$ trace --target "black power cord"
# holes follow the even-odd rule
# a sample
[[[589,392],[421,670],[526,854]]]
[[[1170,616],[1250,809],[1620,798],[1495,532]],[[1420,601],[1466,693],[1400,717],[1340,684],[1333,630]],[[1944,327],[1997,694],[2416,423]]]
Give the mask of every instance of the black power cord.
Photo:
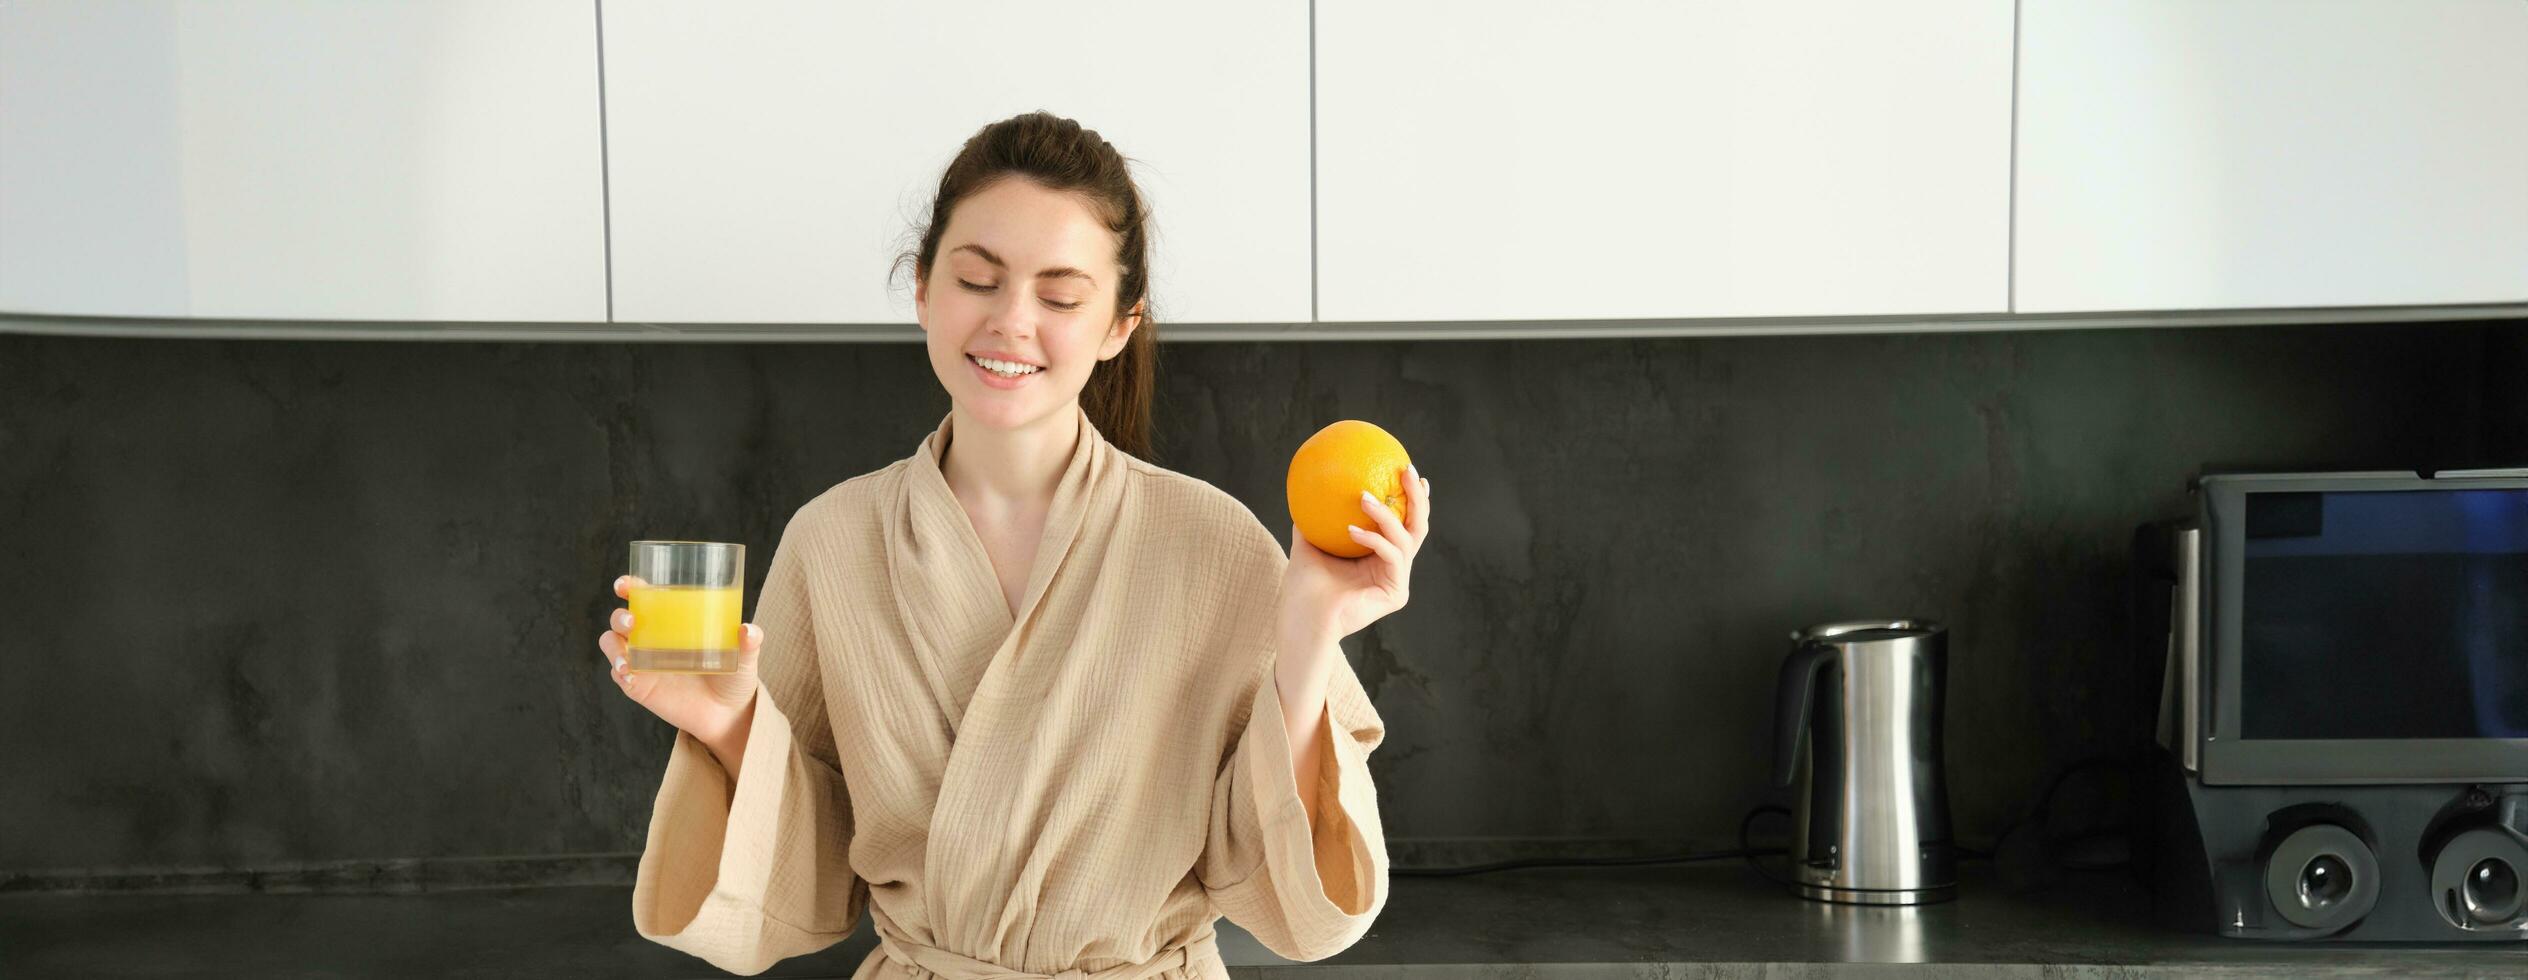
[[[2097,871],[2123,867],[2131,862],[2132,828],[2118,823],[2055,839],[2047,831],[2054,803],[2064,786],[2075,776],[2085,772],[2102,770],[2133,779],[2139,768],[2136,760],[2119,756],[2093,756],[2074,761],[2055,773],[2029,813],[2005,829],[1996,842],[1996,851],[2010,851],[2014,860],[2029,866],[2055,865],[2067,871]],[[2105,855],[2085,860],[2075,856],[2083,853]]]
[[[1750,844],[1749,831],[1757,818],[1768,813],[1778,813],[1786,817],[1793,816],[1792,811],[1779,805],[1765,804],[1751,809],[1742,819],[1738,833],[1740,852],[1745,855],[1747,865],[1768,880],[1784,887],[1796,887],[1796,883],[1787,878],[1776,874],[1758,859],[1758,853]],[[1787,854],[1787,849],[1767,849],[1764,854]]]
[[[1391,868],[1390,875],[1401,877],[1445,877],[1471,875],[1523,868],[1552,867],[1593,867],[1677,864],[1736,858],[1744,855],[1742,850],[1691,852],[1674,855],[1620,858],[1559,857],[1549,858],[1516,859],[1470,866],[1433,868]]]
[[[1787,854],[1787,848],[1754,848],[1749,836],[1756,819],[1768,813],[1791,817],[1789,808],[1766,803],[1749,810],[1738,827],[1737,849],[1639,857],[1557,857],[1516,859],[1459,867],[1392,867],[1389,872],[1396,877],[1455,877],[1527,868],[1637,866],[1680,864],[1742,858],[1749,867],[1767,880],[1787,887],[1797,884],[1763,864],[1760,858]],[[2005,841],[2022,829],[2044,820],[2063,785],[2074,775],[2087,770],[2103,768],[2129,771],[2130,762],[2121,758],[2099,756],[2076,761],[2054,775],[2032,812],[2006,829],[1999,839]],[[2111,828],[2074,837],[2063,843],[2083,843],[2117,837],[2123,828]],[[1962,860],[1993,860],[1995,854],[1953,844],[1954,851]],[[2119,866],[2123,861],[2108,863],[2075,863],[2068,866],[2073,870],[2095,870]]]

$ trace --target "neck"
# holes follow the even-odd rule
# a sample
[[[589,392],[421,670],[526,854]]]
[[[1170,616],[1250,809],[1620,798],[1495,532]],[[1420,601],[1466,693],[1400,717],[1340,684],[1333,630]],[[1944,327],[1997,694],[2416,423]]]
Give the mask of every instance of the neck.
[[[1056,413],[1020,429],[993,429],[974,422],[958,407],[952,407],[948,447],[943,450],[942,469],[947,483],[962,501],[987,503],[997,510],[1041,511],[1050,507],[1057,485],[1082,435],[1078,411]]]

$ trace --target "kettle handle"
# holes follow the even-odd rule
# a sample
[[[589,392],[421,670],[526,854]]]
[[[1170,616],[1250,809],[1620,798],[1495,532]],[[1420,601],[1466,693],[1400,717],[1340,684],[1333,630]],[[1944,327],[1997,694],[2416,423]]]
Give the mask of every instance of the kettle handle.
[[[1837,653],[1832,645],[1809,640],[1801,643],[1783,660],[1778,681],[1776,710],[1777,728],[1774,785],[1788,788],[1792,783],[1798,767],[1800,740],[1806,735],[1817,677],[1822,669]]]

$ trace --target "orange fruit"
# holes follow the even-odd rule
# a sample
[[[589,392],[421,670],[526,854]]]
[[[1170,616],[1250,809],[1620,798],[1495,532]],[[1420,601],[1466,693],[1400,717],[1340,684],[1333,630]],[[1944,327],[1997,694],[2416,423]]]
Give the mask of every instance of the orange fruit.
[[[1369,555],[1372,550],[1352,538],[1345,529],[1352,524],[1374,534],[1379,532],[1376,522],[1363,508],[1361,495],[1365,490],[1391,508],[1409,527],[1411,521],[1404,486],[1404,471],[1411,461],[1400,441],[1381,428],[1365,421],[1345,420],[1326,426],[1304,442],[1293,455],[1287,479],[1287,504],[1300,534],[1314,546],[1334,556],[1351,558]]]

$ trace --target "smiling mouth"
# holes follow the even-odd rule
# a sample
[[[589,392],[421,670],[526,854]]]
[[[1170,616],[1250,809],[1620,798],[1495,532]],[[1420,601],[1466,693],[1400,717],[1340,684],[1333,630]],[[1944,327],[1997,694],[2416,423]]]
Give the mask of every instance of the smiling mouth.
[[[1030,375],[1042,371],[1039,367],[977,356],[969,354],[966,359],[993,374],[1000,377],[1013,379]]]

